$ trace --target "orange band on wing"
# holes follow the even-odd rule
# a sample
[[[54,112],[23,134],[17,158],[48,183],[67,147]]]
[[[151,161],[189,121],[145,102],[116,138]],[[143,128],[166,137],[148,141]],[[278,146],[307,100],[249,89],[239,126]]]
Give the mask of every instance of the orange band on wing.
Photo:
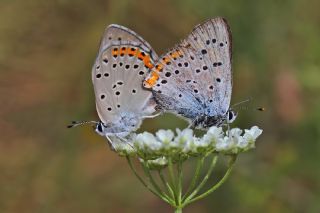
[[[162,72],[163,70],[164,64],[170,65],[171,61],[171,58],[168,56],[164,56],[166,57],[163,57],[160,63],[156,64],[155,69],[150,73],[150,77],[149,77],[144,81],[143,86],[147,88],[150,88],[154,86],[159,78],[159,72]],[[179,57],[183,57],[183,54],[181,50],[177,50],[175,51],[170,53],[170,55],[174,60],[178,58]]]
[[[139,58],[137,57],[139,56],[141,52],[139,48],[136,49],[135,57]]]
[[[170,62],[170,58],[169,57],[165,57],[161,60],[164,61],[162,62],[166,64]]]
[[[136,55],[137,50],[134,48],[128,48],[128,54],[129,56],[133,56]]]
[[[170,54],[172,57],[172,58],[177,59],[179,56],[180,55],[176,52],[174,52]]]
[[[129,57],[136,57],[142,61],[147,68],[152,69],[154,66],[151,61],[151,60],[150,56],[146,54],[146,53],[142,51],[138,48],[137,49],[132,47],[121,47],[120,49],[116,48],[112,49],[112,56],[117,57],[118,55],[122,56],[127,55],[129,55]]]
[[[151,69],[155,66],[151,63],[150,59],[150,56],[148,55],[146,55],[143,60],[144,63],[146,67],[149,67],[147,68]]]
[[[139,52],[138,56],[137,54],[138,59],[143,60],[144,60],[145,56],[144,52]]]
[[[127,48],[126,47],[122,47],[119,52],[120,56],[125,56],[123,55],[127,54]]]
[[[162,72],[163,68],[163,64],[157,64],[156,67],[156,71],[161,72]]]
[[[112,49],[112,56],[117,57],[118,55],[122,56],[127,55],[129,55],[129,57],[135,57],[142,61],[147,68],[150,69],[154,68],[154,64],[151,61],[151,57],[144,52],[139,49],[140,48],[128,47],[121,47],[120,49],[116,48]],[[145,88],[150,88],[155,85],[158,79],[159,79],[159,74],[157,73],[162,71],[164,66],[162,63],[160,63],[156,65],[155,69],[152,70],[149,78],[145,80],[143,84]],[[170,63],[170,61],[171,61],[169,57],[164,57],[162,62],[166,64]]]
[[[159,76],[157,72],[158,71],[152,71],[151,73],[151,77],[150,77],[144,81],[144,82],[143,86],[147,88],[150,88],[154,86],[159,78]]]
[[[116,48],[115,47],[112,51],[112,56],[114,56],[114,57],[118,55],[118,49]]]

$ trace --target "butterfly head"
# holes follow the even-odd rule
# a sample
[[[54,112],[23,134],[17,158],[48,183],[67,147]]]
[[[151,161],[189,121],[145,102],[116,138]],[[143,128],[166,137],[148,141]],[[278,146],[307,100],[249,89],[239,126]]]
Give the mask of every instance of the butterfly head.
[[[237,116],[237,112],[236,112],[232,109],[231,108],[227,111],[226,116],[226,122],[229,124],[234,122]]]
[[[199,117],[193,122],[193,126],[194,126],[199,129],[207,129],[213,126],[218,126],[218,127],[222,126],[226,124],[230,124],[234,122],[237,117],[237,112],[230,108],[229,109],[225,114],[224,114],[217,116],[206,116],[206,115]]]
[[[96,131],[99,135],[104,136],[106,135],[106,126],[102,123],[104,122],[99,121],[99,123],[98,121],[94,127],[95,133]]]

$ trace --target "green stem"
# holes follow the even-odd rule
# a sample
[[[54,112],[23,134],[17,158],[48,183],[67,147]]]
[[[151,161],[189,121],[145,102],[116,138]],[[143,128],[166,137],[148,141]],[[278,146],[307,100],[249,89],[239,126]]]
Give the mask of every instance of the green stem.
[[[210,166],[207,173],[201,182],[195,190],[183,201],[184,205],[186,205],[186,203],[190,203],[189,202],[200,190],[205,184],[210,176],[214,167],[215,167],[217,160],[218,157],[217,156],[213,156]]]
[[[228,169],[222,179],[216,184],[211,188],[202,194],[184,203],[184,206],[190,204],[190,203],[198,200],[203,198],[207,196],[214,191],[220,187],[226,180],[229,176],[231,172],[237,157],[237,155],[233,155],[231,158],[230,163],[229,161]]]
[[[186,193],[185,194],[182,199],[183,200],[187,197],[193,188],[194,188],[197,181],[198,180],[201,169],[202,168],[205,157],[203,156],[201,156],[197,161],[196,170],[195,168],[195,173],[191,181],[191,183],[188,188]]]
[[[162,170],[158,170],[158,173],[161,180],[163,184],[167,189],[171,196],[172,200],[174,200],[174,192],[171,187],[170,185],[166,180],[162,172]]]
[[[180,206],[181,206],[182,196],[182,180],[183,176],[182,169],[182,162],[180,158],[177,165],[178,173],[178,177],[177,192],[178,201],[177,205]]]
[[[146,176],[147,176],[151,184],[159,195],[167,200],[166,202],[170,203],[168,204],[173,204],[173,200],[171,200],[171,198],[164,192],[163,192],[154,179],[149,169],[145,163],[146,162],[141,162],[142,166]]]
[[[178,207],[175,209],[175,213],[182,213],[182,208]]]
[[[150,191],[155,195],[158,196],[158,197],[171,205],[172,205],[169,200],[168,200],[162,196],[157,192],[150,187],[139,175],[133,165],[131,160],[129,156],[126,157],[126,158],[129,165],[129,166],[135,175],[142,184]]]
[[[178,200],[177,193],[176,182],[174,173],[173,169],[173,165],[172,160],[169,156],[168,158],[168,168],[170,179],[171,184],[170,185],[173,190],[174,194],[174,199],[177,206],[178,204]]]

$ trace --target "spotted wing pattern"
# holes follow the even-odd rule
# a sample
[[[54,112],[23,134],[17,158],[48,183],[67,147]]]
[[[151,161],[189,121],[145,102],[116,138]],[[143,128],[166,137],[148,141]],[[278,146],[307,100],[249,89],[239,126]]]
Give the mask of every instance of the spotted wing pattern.
[[[195,27],[188,37],[182,41],[172,49],[162,56],[161,56],[156,65],[149,74],[143,84],[147,88],[152,88],[156,100],[159,108],[182,116],[194,123],[198,120],[210,118],[211,122],[203,125],[205,126],[218,124],[226,114],[229,108],[232,88],[231,57],[231,34],[226,20],[222,18],[215,18],[209,20],[202,24]]]
[[[158,57],[149,44],[134,32],[122,26],[116,25],[109,25],[106,30],[101,41],[99,51],[92,69],[92,78],[96,100],[96,106],[98,114],[101,120],[107,128],[107,131],[111,133],[126,132],[134,130],[139,127],[142,119],[154,112],[154,101],[152,97],[152,92],[143,88],[142,83],[146,75],[149,68],[153,67],[154,62]]]

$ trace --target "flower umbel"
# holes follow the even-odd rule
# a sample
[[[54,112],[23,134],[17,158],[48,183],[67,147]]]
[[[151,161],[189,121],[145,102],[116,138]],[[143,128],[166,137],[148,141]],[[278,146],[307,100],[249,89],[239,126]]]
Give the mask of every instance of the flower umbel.
[[[177,212],[181,212],[183,207],[206,196],[216,190],[228,177],[235,162],[237,155],[254,148],[256,139],[262,134],[262,130],[255,126],[248,129],[242,130],[238,128],[234,128],[226,132],[220,127],[212,127],[201,137],[196,137],[193,133],[193,129],[176,130],[176,133],[170,130],[160,130],[154,135],[150,133],[146,132],[131,135],[128,139],[111,138],[111,145],[116,152],[122,156],[126,156],[131,169],[144,186],[157,196],[174,207]],[[205,192],[201,192],[201,190],[208,180],[217,161],[219,154],[225,155],[230,158],[229,164],[224,176],[213,186]],[[182,165],[188,158],[193,158],[197,160],[197,165],[194,172],[194,177],[185,193],[183,189],[182,178]],[[132,157],[138,157],[146,177],[148,181],[144,180],[136,170],[132,162]],[[199,181],[202,171],[205,159],[211,159],[205,176]],[[158,180],[161,180],[162,186],[156,181],[154,172],[159,176]]]
[[[122,155],[133,155],[135,154],[141,157],[144,156],[149,159],[153,159],[165,156],[174,156],[182,154],[189,157],[194,156],[205,155],[209,153],[237,154],[251,149],[255,147],[255,141],[262,132],[263,131],[256,126],[254,126],[250,129],[245,129],[243,134],[243,130],[236,128],[231,129],[228,133],[223,132],[222,127],[211,127],[203,137],[199,138],[193,135],[193,129],[176,130],[176,137],[173,131],[169,130],[160,130],[154,135],[148,132],[141,133],[136,135],[132,135],[131,138],[126,141],[121,140],[117,138],[112,139],[112,145],[116,152],[120,153]]]

